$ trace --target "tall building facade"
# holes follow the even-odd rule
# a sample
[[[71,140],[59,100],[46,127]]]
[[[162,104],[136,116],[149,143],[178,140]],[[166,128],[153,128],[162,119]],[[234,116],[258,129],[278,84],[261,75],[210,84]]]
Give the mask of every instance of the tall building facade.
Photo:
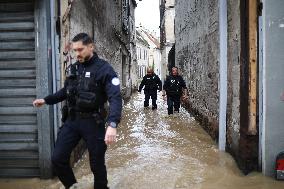
[[[161,79],[163,82],[165,78],[168,73],[168,54],[175,42],[174,24],[175,14],[175,0],[160,0],[160,38],[161,58],[161,69],[162,67],[161,74]]]

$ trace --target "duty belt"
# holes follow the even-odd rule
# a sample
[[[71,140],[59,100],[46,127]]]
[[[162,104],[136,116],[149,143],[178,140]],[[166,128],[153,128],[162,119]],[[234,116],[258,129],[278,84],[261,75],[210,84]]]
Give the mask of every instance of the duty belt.
[[[76,118],[85,119],[94,118],[96,122],[96,124],[101,125],[99,124],[104,124],[104,120],[101,117],[99,113],[100,112],[81,112],[77,111],[76,113],[75,111],[75,116]]]
[[[95,115],[99,113],[97,112],[82,112],[76,111],[75,114],[76,117],[81,118],[89,118],[97,116]]]

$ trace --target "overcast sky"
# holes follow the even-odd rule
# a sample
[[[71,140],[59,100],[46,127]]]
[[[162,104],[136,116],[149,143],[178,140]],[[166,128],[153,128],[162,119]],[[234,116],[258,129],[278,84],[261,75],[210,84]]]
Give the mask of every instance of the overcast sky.
[[[140,26],[140,22],[143,26],[151,31],[156,31],[156,35],[159,36],[159,27],[160,23],[159,5],[159,0],[141,0],[143,1],[136,0],[137,4],[138,4],[135,10],[135,20],[136,26]]]

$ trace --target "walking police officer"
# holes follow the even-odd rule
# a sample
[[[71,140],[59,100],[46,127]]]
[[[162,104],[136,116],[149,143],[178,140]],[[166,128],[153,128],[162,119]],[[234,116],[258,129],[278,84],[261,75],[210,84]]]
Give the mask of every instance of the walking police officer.
[[[148,67],[150,68],[147,68],[147,74],[144,76],[139,88],[138,92],[141,92],[142,89],[145,85],[144,92],[145,96],[144,107],[148,107],[149,105],[149,100],[151,97],[152,101],[152,110],[158,109],[157,108],[157,102],[156,104],[157,96],[157,90],[161,91],[162,89],[162,83],[159,77],[154,73],[152,68]]]
[[[109,63],[99,58],[94,51],[94,47],[92,39],[85,33],[80,33],[72,39],[72,48],[76,54],[78,62],[68,67],[69,74],[66,80],[63,88],[54,94],[47,96],[43,99],[36,99],[33,103],[34,106],[39,107],[45,104],[51,105],[66,100],[67,104],[63,113],[66,120],[59,131],[52,157],[52,162],[57,176],[66,188],[71,187],[76,181],[75,177],[69,163],[70,155],[73,149],[82,137],[85,141],[88,149],[91,169],[94,175],[94,187],[97,189],[103,189],[107,188],[107,175],[105,163],[105,154],[107,145],[116,141],[117,132],[116,128],[120,120],[122,108],[122,100],[120,90],[119,80],[115,72]],[[104,105],[107,100],[109,101],[109,113],[106,121],[103,115],[104,109]]]
[[[164,101],[166,96],[167,98],[168,111],[168,115],[174,114],[173,113],[173,108],[176,114],[177,113],[179,112],[181,96],[183,100],[184,99],[188,98],[187,93],[187,88],[184,79],[178,73],[178,68],[176,67],[172,67],[171,73],[166,79],[163,86],[163,91]]]

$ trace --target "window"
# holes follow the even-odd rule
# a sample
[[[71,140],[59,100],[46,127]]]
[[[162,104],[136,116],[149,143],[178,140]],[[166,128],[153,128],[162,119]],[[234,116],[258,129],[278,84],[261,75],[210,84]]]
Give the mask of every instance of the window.
[[[139,50],[140,48],[138,46],[137,51],[137,59],[139,59]]]
[[[146,61],[148,58],[148,52],[146,50]]]
[[[129,19],[130,11],[129,0],[122,0],[122,28],[125,33],[128,34],[129,26]]]

